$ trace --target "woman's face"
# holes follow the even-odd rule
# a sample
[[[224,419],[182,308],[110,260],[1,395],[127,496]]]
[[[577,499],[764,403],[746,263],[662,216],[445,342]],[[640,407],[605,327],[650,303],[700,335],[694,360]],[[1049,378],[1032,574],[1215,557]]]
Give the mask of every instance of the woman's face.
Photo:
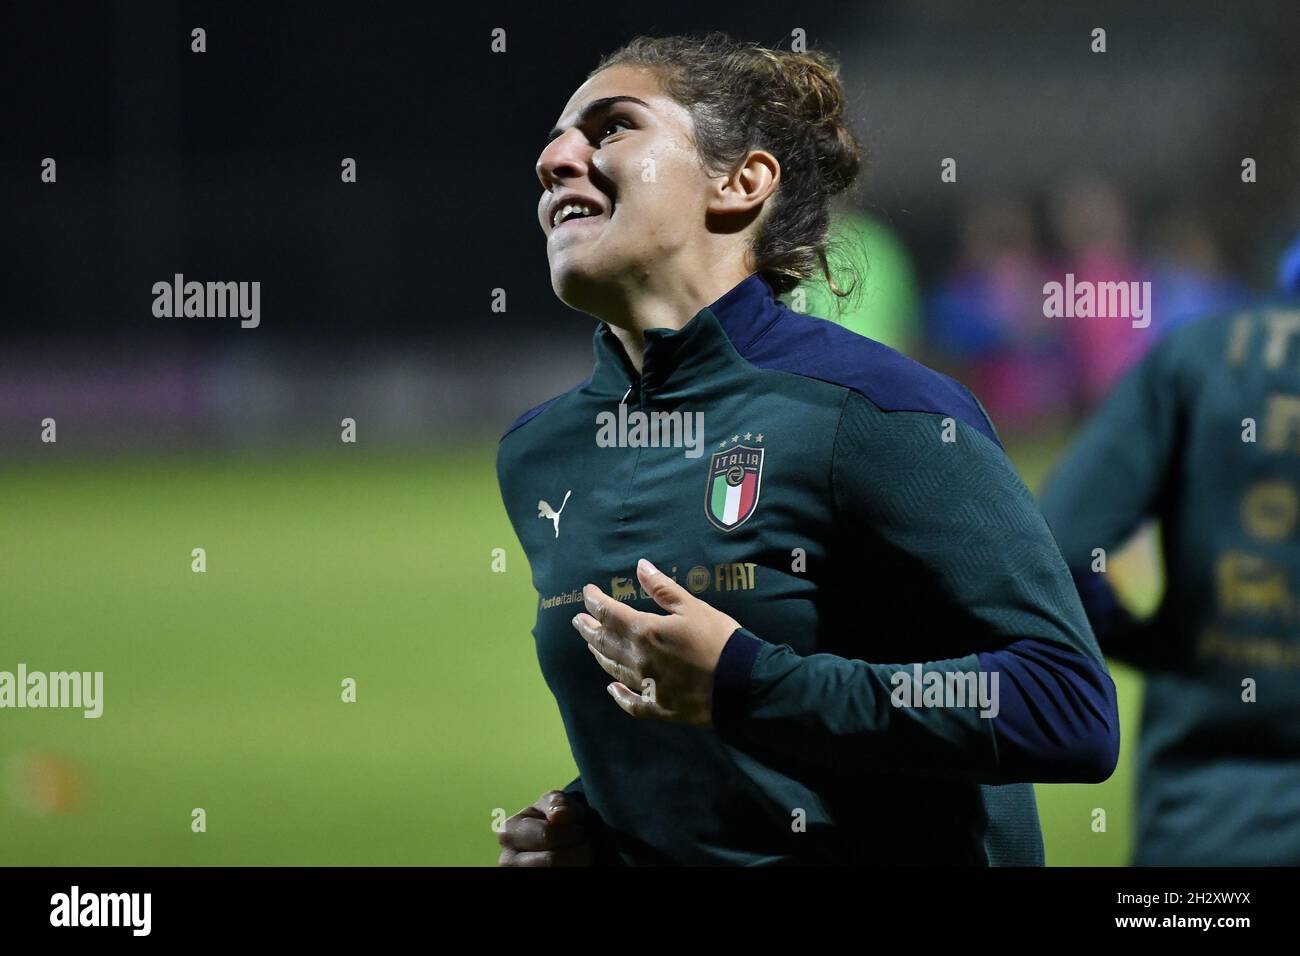
[[[565,106],[548,145],[542,151],[535,168],[544,188],[537,211],[545,235],[553,288],[562,301],[578,309],[599,314],[602,306],[645,284],[652,272],[672,272],[674,260],[690,256],[694,244],[703,244],[710,181],[692,144],[692,120],[687,110],[663,93],[651,72],[621,64],[599,72],[580,87]],[[587,215],[578,217],[564,211],[569,200],[588,203]]]

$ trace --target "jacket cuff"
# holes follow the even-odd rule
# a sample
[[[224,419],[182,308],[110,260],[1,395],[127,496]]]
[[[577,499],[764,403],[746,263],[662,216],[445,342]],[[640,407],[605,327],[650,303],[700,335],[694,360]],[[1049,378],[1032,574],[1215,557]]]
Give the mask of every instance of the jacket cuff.
[[[765,643],[742,626],[732,634],[724,647],[713,676],[711,711],[714,725],[719,730],[745,717],[748,712],[751,675],[757,657]]]

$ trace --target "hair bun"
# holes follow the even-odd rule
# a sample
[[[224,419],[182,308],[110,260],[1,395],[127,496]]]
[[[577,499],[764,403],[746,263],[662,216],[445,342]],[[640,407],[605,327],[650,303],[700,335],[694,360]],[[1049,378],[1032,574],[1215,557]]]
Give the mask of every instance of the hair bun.
[[[817,164],[828,190],[834,193],[841,192],[856,180],[862,165],[862,148],[846,123],[844,91],[838,76],[838,67],[835,61],[825,54],[814,51],[802,53],[781,52],[779,65],[783,78],[792,92],[791,101],[800,119],[808,123],[813,131],[817,154]]]

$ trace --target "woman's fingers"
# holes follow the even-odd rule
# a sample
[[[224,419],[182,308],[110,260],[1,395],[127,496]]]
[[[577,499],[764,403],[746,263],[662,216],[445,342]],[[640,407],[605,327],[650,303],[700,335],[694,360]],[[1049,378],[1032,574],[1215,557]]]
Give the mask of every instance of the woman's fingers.
[[[532,804],[507,819],[497,839],[504,848],[518,852],[548,851],[580,845],[587,837],[580,821],[579,807],[561,791],[549,791]]]
[[[567,867],[590,866],[594,864],[594,851],[588,842],[577,846],[550,851],[533,852],[528,850],[522,852],[509,849],[503,850],[498,861],[498,866],[509,867]]]
[[[630,667],[633,663],[632,642],[626,631],[620,631],[618,623],[611,620],[611,624],[603,624],[592,615],[580,613],[573,618],[573,625],[589,646],[606,658]]]
[[[659,606],[670,613],[680,613],[694,602],[695,598],[673,579],[663,574],[647,559],[643,558],[638,562],[637,575],[644,590]]]
[[[540,851],[560,849],[577,845],[586,839],[584,829],[574,822],[553,823],[544,818],[528,817],[517,817],[509,819],[498,840],[503,846],[519,851]]]
[[[579,806],[566,792],[559,790],[551,790],[542,794],[529,809],[537,811],[551,820],[557,812],[566,811],[572,813],[578,810]]]
[[[622,709],[631,716],[641,718],[653,718],[663,720],[671,720],[673,716],[656,702],[645,696],[639,695],[630,690],[624,683],[617,682],[608,685],[607,690]]]
[[[602,668],[610,676],[630,687],[641,687],[643,677],[632,668],[607,657],[598,650],[592,644],[588,644],[588,648]]]
[[[594,584],[586,584],[583,589],[584,606],[588,614],[595,619],[597,623],[612,633],[621,637],[633,631],[636,618],[641,614],[621,601],[613,599]]]

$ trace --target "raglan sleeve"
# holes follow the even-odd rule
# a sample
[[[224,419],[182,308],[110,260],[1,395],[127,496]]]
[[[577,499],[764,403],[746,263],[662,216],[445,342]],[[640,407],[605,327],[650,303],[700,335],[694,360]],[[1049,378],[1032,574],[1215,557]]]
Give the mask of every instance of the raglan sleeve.
[[[1101,559],[1122,546],[1144,521],[1158,514],[1178,442],[1180,409],[1176,356],[1177,337],[1160,342],[1119,382],[1073,444],[1047,482],[1041,504],[1075,582],[1097,639],[1104,653],[1141,668],[1159,658],[1161,649],[1150,640],[1149,629],[1123,606],[1107,580]]]
[[[1099,782],[1111,775],[1118,757],[1118,720],[1114,688],[1059,550],[1041,512],[999,445],[994,432],[928,412],[883,412],[854,392],[844,404],[835,440],[830,489],[837,526],[877,554],[876,568],[892,569],[891,583],[917,598],[915,634],[893,634],[888,646],[908,648],[909,661],[873,662],[873,618],[869,606],[832,626],[849,629],[839,644],[861,648],[861,657],[824,653],[801,656],[778,634],[758,633],[741,626],[726,643],[713,682],[712,723],[723,741],[788,774],[904,773],[998,784],[1021,782]],[[919,706],[903,692],[920,677],[917,696],[923,687],[983,684],[993,691],[980,706]]]

